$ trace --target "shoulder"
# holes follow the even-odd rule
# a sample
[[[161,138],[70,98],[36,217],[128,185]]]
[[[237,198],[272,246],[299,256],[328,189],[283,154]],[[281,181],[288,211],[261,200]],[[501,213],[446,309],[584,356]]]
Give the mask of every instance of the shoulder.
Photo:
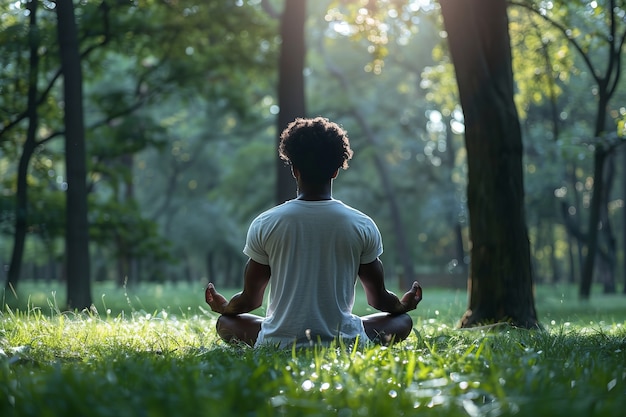
[[[293,207],[292,200],[286,202],[279,205],[273,207],[260,213],[253,219],[251,223],[251,227],[259,227],[265,224],[269,224],[274,223],[283,217],[286,212],[290,211]]]
[[[353,207],[346,204],[339,200],[336,200],[341,207],[347,215],[351,216],[354,220],[362,224],[366,225],[370,225],[376,227],[376,223],[370,216],[363,212]]]

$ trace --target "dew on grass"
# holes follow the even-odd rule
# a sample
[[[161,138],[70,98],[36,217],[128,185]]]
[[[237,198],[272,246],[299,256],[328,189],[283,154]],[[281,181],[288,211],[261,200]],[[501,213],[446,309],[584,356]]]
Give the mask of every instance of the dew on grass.
[[[430,402],[427,405],[428,408],[432,408],[436,406],[441,405],[445,403],[445,397],[442,395],[437,395],[432,397]]]
[[[459,384],[459,388],[462,390],[466,390],[469,386],[469,383],[466,381],[461,381]]]
[[[329,389],[330,387],[330,383],[326,382],[323,382],[320,387],[320,391],[323,392]]]
[[[314,388],[314,384],[312,381],[307,379],[301,385],[302,389],[305,391],[309,391]]]

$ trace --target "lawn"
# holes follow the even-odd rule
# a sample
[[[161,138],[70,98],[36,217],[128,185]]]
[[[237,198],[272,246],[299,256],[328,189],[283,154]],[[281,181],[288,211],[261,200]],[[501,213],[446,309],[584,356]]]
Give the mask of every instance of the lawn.
[[[414,314],[415,332],[406,342],[392,348],[374,347],[354,350],[349,345],[293,352],[227,346],[217,340],[213,328],[216,317],[202,306],[202,285],[149,285],[121,290],[106,286],[94,288],[95,308],[89,313],[63,313],[55,306],[62,305],[61,289],[25,283],[19,303],[0,314],[0,416],[134,416],[396,416],[411,415],[462,416],[624,416],[626,408],[626,297],[604,296],[596,292],[589,303],[578,302],[575,287],[537,288],[536,305],[545,331],[525,331],[506,326],[495,330],[455,330],[455,324],[466,306],[465,292],[425,288],[423,302]],[[360,315],[370,311],[359,292],[356,310]]]

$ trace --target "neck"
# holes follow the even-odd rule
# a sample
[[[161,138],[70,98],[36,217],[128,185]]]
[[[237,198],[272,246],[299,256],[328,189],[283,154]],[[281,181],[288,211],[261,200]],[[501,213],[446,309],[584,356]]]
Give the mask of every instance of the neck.
[[[297,199],[302,200],[309,201],[313,201],[332,200],[332,185],[330,181],[327,184],[317,185],[314,186],[306,184],[299,183],[297,193]]]

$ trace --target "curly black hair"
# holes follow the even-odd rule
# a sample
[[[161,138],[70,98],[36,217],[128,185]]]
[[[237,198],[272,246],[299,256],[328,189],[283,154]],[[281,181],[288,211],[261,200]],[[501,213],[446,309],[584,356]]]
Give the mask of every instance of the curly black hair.
[[[314,184],[320,184],[328,181],[339,168],[348,169],[348,161],[352,158],[353,154],[346,131],[337,124],[322,117],[310,118],[298,118],[290,123],[280,136],[279,155],[281,159],[299,170],[303,181]]]

